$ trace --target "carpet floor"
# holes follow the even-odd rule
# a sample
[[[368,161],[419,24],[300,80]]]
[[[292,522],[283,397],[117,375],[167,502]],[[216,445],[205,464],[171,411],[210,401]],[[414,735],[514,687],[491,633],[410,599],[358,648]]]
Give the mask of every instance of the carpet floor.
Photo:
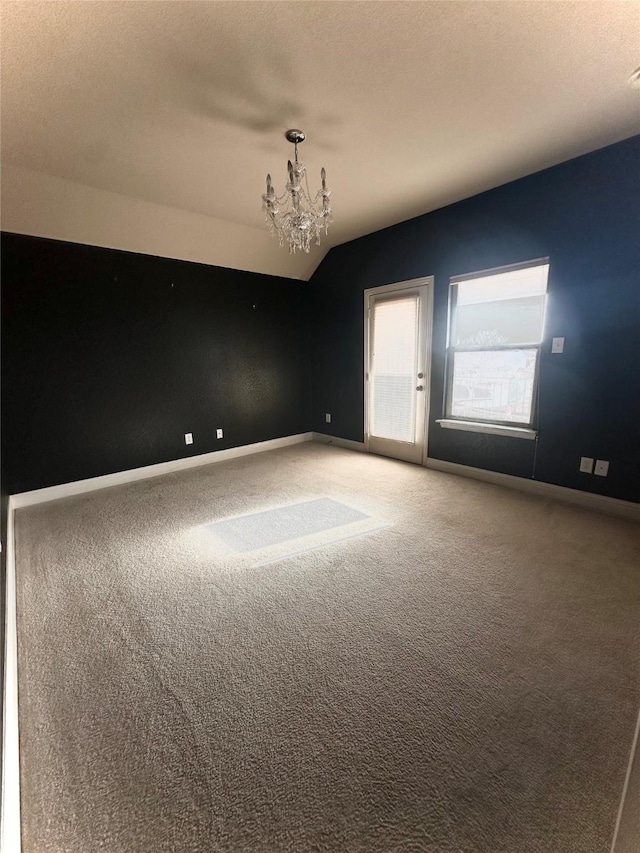
[[[639,526],[498,487],[386,459],[309,443],[18,510],[16,514],[20,727],[24,853],[516,853],[609,853],[640,699],[638,570]],[[337,526],[254,551],[230,547],[207,526],[222,520],[321,499],[342,503],[356,514]]]

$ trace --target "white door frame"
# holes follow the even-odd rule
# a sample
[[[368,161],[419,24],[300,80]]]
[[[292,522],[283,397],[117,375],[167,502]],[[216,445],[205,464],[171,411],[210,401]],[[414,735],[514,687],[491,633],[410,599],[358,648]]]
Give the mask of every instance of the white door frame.
[[[426,298],[424,308],[425,327],[423,331],[425,343],[425,370],[424,421],[422,465],[426,465],[427,461],[430,399],[431,393],[431,354],[432,348],[434,275],[366,289],[364,293],[364,368],[363,372],[364,382],[364,442],[366,451],[370,453],[369,416],[369,388],[368,384],[369,350],[369,300],[371,295],[377,295],[400,292],[406,290],[413,290],[418,287],[426,286]]]

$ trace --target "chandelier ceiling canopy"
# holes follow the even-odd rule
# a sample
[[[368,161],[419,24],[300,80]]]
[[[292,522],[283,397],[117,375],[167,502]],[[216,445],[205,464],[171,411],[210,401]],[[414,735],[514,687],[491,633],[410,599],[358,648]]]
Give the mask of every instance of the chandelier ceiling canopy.
[[[304,132],[297,129],[289,129],[285,135],[288,141],[294,144],[294,162],[288,161],[288,180],[284,193],[277,197],[268,173],[266,179],[266,193],[262,194],[263,207],[271,233],[278,236],[280,246],[288,243],[290,254],[299,250],[309,253],[312,240],[319,246],[321,233],[327,233],[329,226],[333,220],[330,202],[331,190],[326,187],[326,170],[321,168],[321,187],[312,199],[307,177],[306,166],[298,160],[298,145],[306,139]]]

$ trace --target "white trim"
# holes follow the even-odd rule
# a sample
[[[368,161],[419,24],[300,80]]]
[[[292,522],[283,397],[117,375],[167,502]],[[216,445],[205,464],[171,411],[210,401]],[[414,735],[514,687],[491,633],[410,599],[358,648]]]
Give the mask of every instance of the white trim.
[[[367,306],[369,295],[374,295],[414,289],[424,286],[431,286],[434,282],[434,276],[424,276],[415,279],[397,282],[390,284],[377,286],[365,289],[365,306]]]
[[[636,503],[582,491],[540,481],[528,479],[432,458],[427,458],[427,468],[447,473],[463,476],[489,483],[516,489],[550,499],[557,500],[633,521],[640,522],[640,503]]]
[[[343,448],[361,452],[366,452],[365,442],[361,442],[337,437],[322,433],[314,432],[313,435],[313,440],[321,443],[334,445]]]
[[[16,619],[17,611],[15,580],[14,511],[13,499],[9,497],[7,525],[5,599],[4,692],[2,746],[2,786],[0,810],[0,852],[5,853],[21,853],[20,778],[19,751],[17,629]]]
[[[550,257],[541,258],[464,274],[452,277],[449,281],[449,292],[445,357],[444,421],[452,420],[455,371],[455,357],[458,352],[464,352],[465,347],[455,343],[451,336],[457,324],[458,306],[458,286],[463,283],[476,281],[525,270],[546,269],[542,299],[542,327],[540,331],[540,337],[537,342],[505,344],[496,344],[495,349],[518,346],[524,349],[536,351],[529,417],[530,422],[539,406],[539,394],[541,375],[541,361],[548,311],[548,291],[550,271]],[[494,430],[491,433],[534,440],[538,434],[528,426],[529,434]],[[469,420],[474,426],[466,427],[467,431],[489,433],[488,429],[481,429],[476,422]],[[465,429],[465,427],[449,425],[453,429]]]
[[[550,256],[543,257],[513,264],[500,266],[496,267],[463,274],[451,277],[449,281],[450,285],[458,284],[471,279],[480,278],[526,269],[538,266],[550,265]]]
[[[486,423],[443,418],[435,420],[442,428],[499,435],[530,440],[535,440],[537,436],[537,431],[527,428]]]
[[[640,754],[637,754],[637,749],[640,732],[640,712],[639,712],[634,735],[632,742],[630,754],[618,812],[611,845],[611,853],[615,853],[616,844],[625,806],[630,809],[634,807],[630,804],[626,803],[628,789],[632,772],[634,761],[640,761]]]
[[[432,359],[433,337],[434,313],[434,301],[435,279],[433,275],[426,279],[427,286],[426,309],[425,350],[424,356],[425,360],[424,370],[425,376],[425,383],[424,424],[423,447],[422,466],[426,463],[428,452],[430,406],[432,387]]]
[[[115,473],[12,495],[13,507],[17,508],[50,501],[105,488],[223,461],[313,440],[313,432],[308,432],[284,437],[179,459]]]

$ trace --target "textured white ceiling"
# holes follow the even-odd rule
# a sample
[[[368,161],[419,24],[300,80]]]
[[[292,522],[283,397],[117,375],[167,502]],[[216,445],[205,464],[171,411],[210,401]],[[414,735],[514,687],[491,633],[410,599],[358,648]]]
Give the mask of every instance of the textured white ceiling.
[[[264,265],[254,259],[252,268],[305,278],[330,246],[460,199],[640,132],[640,93],[626,82],[640,62],[640,3],[614,0],[565,2],[279,2],[4,2],[2,8],[2,163],[139,200],[244,226],[241,241],[260,240],[264,222],[259,200],[269,170],[279,193],[285,185],[287,160],[293,150],[282,134],[289,127],[301,127],[308,135],[299,153],[308,166],[313,190],[324,164],[333,193],[335,221],[329,238],[311,259],[290,259],[284,250],[275,270],[272,251],[265,251]],[[11,199],[3,209],[5,223],[12,223]]]

